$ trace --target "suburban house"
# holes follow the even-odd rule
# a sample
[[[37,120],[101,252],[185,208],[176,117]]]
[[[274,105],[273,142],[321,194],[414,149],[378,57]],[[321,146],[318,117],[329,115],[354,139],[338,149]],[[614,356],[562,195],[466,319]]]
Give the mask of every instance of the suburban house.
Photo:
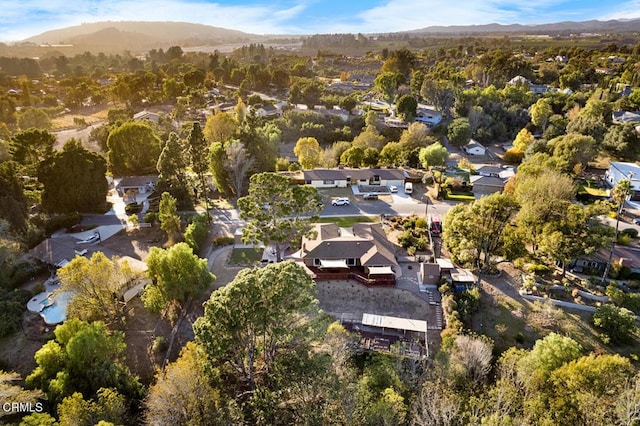
[[[640,123],[640,111],[614,111],[612,114],[612,122],[619,124],[625,124],[632,123],[630,124]]]
[[[149,120],[157,124],[159,122],[160,118],[160,114],[144,110],[135,114],[134,113],[133,119],[136,121]]]
[[[602,249],[591,255],[582,257],[575,260],[568,265],[568,269],[578,272],[584,272],[590,270],[594,272],[601,273],[605,270],[610,254],[609,249]],[[640,247],[616,245],[613,250],[612,265],[617,264],[629,268],[632,273],[640,273]]]
[[[541,85],[535,84],[526,78],[522,76],[516,76],[506,83],[511,86],[518,87],[524,87],[524,86],[528,87],[530,91],[536,94],[542,94],[546,93],[550,91],[550,87],[545,85]]]
[[[610,162],[610,167],[605,173],[604,178],[608,185],[614,187],[622,180],[630,180],[631,184],[631,193],[628,201],[636,202],[640,201],[640,167],[634,163],[626,162]]]
[[[279,117],[282,113],[280,109],[275,106],[271,104],[264,104],[255,109],[256,115],[263,118],[272,118]]]
[[[424,108],[418,107],[415,118],[415,121],[420,122],[429,126],[435,126],[439,124],[442,120],[442,114],[435,110],[428,108]]]
[[[58,268],[64,266],[77,256],[91,257],[97,251],[103,252],[108,258],[117,255],[117,253],[105,247],[98,246],[93,244],[84,244],[79,240],[69,235],[64,235],[53,238],[47,238],[35,247],[29,252],[29,256],[51,267]]]
[[[119,180],[115,180],[116,184],[115,186],[120,196],[124,196],[127,192],[139,194],[145,194],[153,191],[157,183],[158,179],[158,175],[151,175],[147,176],[134,176],[124,177]]]
[[[372,186],[382,188],[391,186],[404,187],[404,182],[409,176],[406,171],[399,169],[363,169],[338,168],[334,169],[320,169],[304,170],[303,175],[304,183],[319,188],[347,187],[352,185],[365,186]]]
[[[309,236],[303,237],[301,246],[300,255],[303,262],[313,275],[316,281],[338,279],[354,279],[367,285],[384,286],[395,286],[395,270],[398,266],[395,254],[397,248],[388,239],[380,223],[355,223],[352,229],[340,228],[334,222],[326,224],[316,224]]]
[[[476,197],[476,198],[480,198],[481,196],[501,192],[503,191],[506,180],[502,178],[493,176],[484,176],[476,175],[470,177],[470,182],[473,187],[472,191]]]
[[[469,155],[484,156],[486,152],[486,148],[478,142],[471,138],[470,142],[463,146],[463,150]]]

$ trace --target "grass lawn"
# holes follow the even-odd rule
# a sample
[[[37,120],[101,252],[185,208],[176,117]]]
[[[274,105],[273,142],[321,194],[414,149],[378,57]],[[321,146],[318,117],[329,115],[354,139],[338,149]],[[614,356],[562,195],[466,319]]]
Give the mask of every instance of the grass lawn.
[[[467,192],[453,192],[449,190],[445,190],[444,195],[445,193],[444,198],[448,200],[468,202],[472,202],[476,199],[474,195]]]
[[[316,223],[336,223],[340,227],[351,227],[355,223],[360,223],[365,222],[370,223],[379,221],[379,216],[352,216],[348,217],[321,217]]]
[[[581,184],[578,188],[578,194],[587,194],[596,197],[608,197],[608,195],[605,189],[594,187],[587,186],[583,184]]]
[[[231,253],[229,260],[229,264],[234,265],[252,265],[259,262],[262,258],[262,256],[264,249],[262,248],[234,248]]]

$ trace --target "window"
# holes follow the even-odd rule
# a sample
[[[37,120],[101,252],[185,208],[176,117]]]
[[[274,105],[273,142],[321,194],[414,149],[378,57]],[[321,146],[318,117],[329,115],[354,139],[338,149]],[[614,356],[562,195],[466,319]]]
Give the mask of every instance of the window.
[[[321,264],[320,259],[316,258],[314,258],[313,261],[314,266],[320,266]]]
[[[323,184],[328,185],[334,185],[335,183],[335,181],[333,180],[323,180]]]
[[[348,266],[356,266],[356,259],[354,258],[348,258],[350,259],[346,259],[346,262]]]

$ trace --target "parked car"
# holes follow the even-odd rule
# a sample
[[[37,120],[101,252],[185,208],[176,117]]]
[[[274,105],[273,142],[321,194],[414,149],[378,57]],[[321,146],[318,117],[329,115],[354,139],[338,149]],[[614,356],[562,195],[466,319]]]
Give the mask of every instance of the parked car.
[[[339,198],[332,200],[332,205],[335,206],[341,206],[350,205],[350,203],[349,199],[345,197],[340,197],[342,198]]]
[[[363,197],[364,200],[376,200],[378,199],[378,195],[374,193],[366,193],[368,194],[364,194]]]
[[[637,225],[640,225],[640,218],[635,218],[634,220],[633,218],[633,223]]]
[[[399,187],[391,185],[393,186],[389,186],[389,191],[392,193],[396,193],[398,192],[398,188]]]

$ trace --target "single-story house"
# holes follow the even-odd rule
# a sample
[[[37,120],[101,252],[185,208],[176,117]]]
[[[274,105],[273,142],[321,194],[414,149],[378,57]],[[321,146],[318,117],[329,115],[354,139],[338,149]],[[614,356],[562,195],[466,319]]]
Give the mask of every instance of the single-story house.
[[[605,173],[604,178],[608,185],[614,187],[622,180],[630,180],[631,184],[631,193],[629,199],[631,201],[640,201],[640,166],[634,163],[626,162],[610,162],[610,167]]]
[[[491,176],[482,176],[474,175],[476,176],[471,176],[470,181],[473,188],[473,192],[476,196],[480,196],[500,192],[504,189],[505,180],[499,177]]]
[[[478,142],[471,138],[470,142],[463,146],[463,150],[469,155],[485,156],[486,152],[486,148]]]
[[[399,169],[363,169],[338,168],[334,169],[315,169],[303,171],[303,178],[306,184],[319,188],[346,187],[353,185],[380,186],[391,186],[404,187],[404,182],[409,176],[406,171]]]
[[[441,113],[435,110],[427,108],[418,108],[415,118],[415,121],[431,126],[436,126],[441,122],[443,118]]]
[[[506,83],[511,86],[519,87],[526,86],[528,87],[530,91],[536,94],[543,94],[549,92],[550,90],[549,86],[543,85],[535,84],[526,78],[522,76],[516,76]]]
[[[568,265],[568,269],[572,269],[578,272],[584,272],[587,268],[600,273],[604,271],[609,260],[610,253],[609,249],[602,249],[591,255],[581,257],[575,260]],[[615,245],[613,253],[612,264],[619,264],[629,268],[632,273],[640,273],[640,248],[629,246]]]
[[[395,271],[398,266],[395,254],[396,246],[388,240],[381,223],[354,223],[352,233],[334,223],[325,224],[316,224],[309,236],[303,237],[300,253],[300,257],[307,268],[313,273],[316,280],[344,279],[355,279],[368,285],[395,285]]]
[[[640,111],[614,111],[612,114],[612,122],[619,124],[636,123],[640,123]]]
[[[107,257],[111,257],[117,254],[117,253],[105,247],[99,245],[89,244],[84,244],[79,240],[69,235],[51,238],[47,238],[31,250],[29,254],[32,258],[36,259],[52,267],[58,268],[67,264],[77,256],[91,257],[95,252],[100,251],[104,253]]]
[[[121,197],[128,192],[134,192],[138,194],[145,194],[154,190],[158,180],[158,175],[150,175],[148,176],[134,176],[124,177],[119,180],[116,180],[116,188]]]
[[[283,113],[277,107],[271,104],[265,104],[255,109],[256,115],[263,118],[272,118],[280,116]]]
[[[499,177],[501,172],[505,169],[499,166],[483,165],[478,167],[474,170],[481,176],[492,177]]]
[[[155,123],[158,123],[160,119],[160,114],[144,110],[135,114],[134,114],[133,118],[135,121],[148,120],[149,120]]]

